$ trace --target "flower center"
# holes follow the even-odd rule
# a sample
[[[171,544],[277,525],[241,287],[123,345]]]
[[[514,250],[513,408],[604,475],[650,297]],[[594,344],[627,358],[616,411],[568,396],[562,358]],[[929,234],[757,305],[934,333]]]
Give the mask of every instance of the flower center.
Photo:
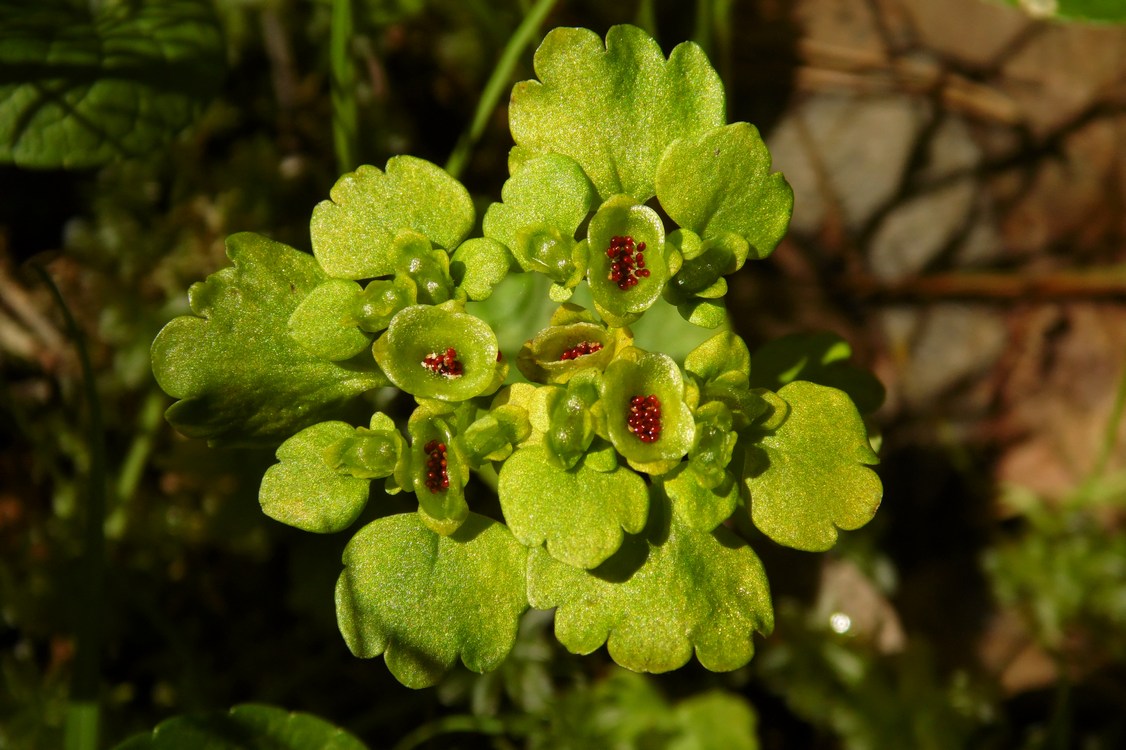
[[[638,395],[631,398],[627,423],[629,431],[644,443],[653,443],[659,439],[661,431],[661,408],[659,399],[654,393],[647,396]]]
[[[650,270],[645,266],[644,253],[647,245],[643,242],[635,244],[634,238],[628,236],[613,236],[606,252],[611,261],[608,279],[616,283],[619,288],[624,291],[638,284],[640,278],[650,277]]]
[[[458,360],[456,351],[453,347],[449,347],[443,352],[433,352],[424,357],[422,365],[434,373],[449,378],[460,377],[465,372],[462,363]]]
[[[584,341],[562,352],[559,359],[564,361],[577,359],[577,358],[600,351],[604,346],[598,342]]]
[[[435,439],[430,441],[425,445],[424,449],[427,455],[425,486],[434,494],[445,491],[449,488],[449,480],[447,468],[447,446]]]

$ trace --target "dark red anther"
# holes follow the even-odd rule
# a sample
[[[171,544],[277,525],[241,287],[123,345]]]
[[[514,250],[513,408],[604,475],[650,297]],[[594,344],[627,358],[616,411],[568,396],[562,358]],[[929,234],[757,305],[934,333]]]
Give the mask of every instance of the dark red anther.
[[[433,494],[448,490],[449,486],[447,451],[447,445],[435,439],[430,441],[424,446],[424,450],[427,454],[425,485]]]
[[[443,352],[433,352],[424,357],[422,365],[434,373],[445,377],[452,378],[460,377],[464,372],[463,364],[458,360],[456,351],[453,347],[449,347]]]
[[[647,396],[638,395],[631,398],[627,423],[628,428],[641,442],[652,443],[659,439],[662,427],[661,420],[661,406],[658,398],[654,393]]]
[[[577,359],[579,357],[594,353],[602,349],[603,345],[598,342],[584,341],[562,352],[559,359],[564,361]]]
[[[615,283],[623,291],[637,285],[639,278],[646,278],[651,274],[645,265],[643,252],[647,246],[644,242],[635,244],[634,238],[628,236],[613,236],[609,247],[606,252],[611,261],[610,269],[607,278]]]

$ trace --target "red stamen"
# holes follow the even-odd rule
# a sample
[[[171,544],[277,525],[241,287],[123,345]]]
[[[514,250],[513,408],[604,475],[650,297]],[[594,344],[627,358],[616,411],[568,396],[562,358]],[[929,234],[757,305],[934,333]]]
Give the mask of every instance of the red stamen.
[[[425,486],[434,494],[448,490],[450,484],[447,468],[447,445],[435,439],[430,441],[425,445],[424,449],[427,455]]]
[[[594,353],[602,349],[603,345],[599,342],[583,341],[561,353],[559,359],[564,361],[577,359],[579,357]]]
[[[449,347],[443,352],[433,352],[424,357],[422,365],[433,373],[450,378],[460,377],[465,372],[462,363],[458,360],[456,351],[453,347]]]
[[[661,420],[661,406],[658,398],[654,393],[647,396],[638,395],[631,398],[627,423],[628,428],[641,442],[652,443],[659,439],[662,427]]]
[[[650,276],[650,271],[646,267],[643,252],[647,245],[643,242],[635,244],[634,238],[628,236],[613,236],[606,254],[612,261],[607,278],[612,281],[623,291],[639,284],[639,278],[646,278]]]

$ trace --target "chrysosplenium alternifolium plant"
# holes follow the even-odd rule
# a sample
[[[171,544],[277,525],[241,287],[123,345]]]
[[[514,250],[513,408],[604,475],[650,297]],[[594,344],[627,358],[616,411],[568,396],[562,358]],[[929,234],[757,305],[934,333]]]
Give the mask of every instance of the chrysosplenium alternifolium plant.
[[[312,256],[254,234],[229,237],[230,266],[190,289],[191,315],[172,320],[153,344],[153,366],[161,386],[177,399],[167,417],[183,433],[216,441],[273,440],[281,444],[259,492],[265,514],[303,530],[334,533],[356,522],[376,481],[386,493],[414,492],[418,512],[380,515],[350,539],[336,591],[337,620],[349,648],[361,658],[382,654],[395,677],[413,688],[435,683],[460,658],[473,671],[495,669],[513,647],[519,617],[529,607],[556,608],[555,635],[571,652],[590,653],[605,643],[619,665],[658,673],[683,666],[694,654],[709,670],[733,670],[752,658],[754,632],[770,633],[773,616],[767,581],[758,557],[736,532],[741,514],[773,541],[799,549],[824,550],[871,518],[882,496],[866,429],[850,393],[866,408],[878,388],[871,376],[846,364],[848,347],[832,335],[783,339],[752,354],[735,333],[721,331],[678,361],[634,346],[629,326],[656,305],[673,305],[693,325],[716,328],[725,322],[726,275],[771,252],[785,232],[793,199],[754,126],[725,123],[723,86],[699,47],[686,42],[666,57],[640,29],[619,25],[603,41],[585,29],[555,29],[535,54],[536,79],[518,84],[512,92],[510,178],[483,218],[483,237],[471,237],[476,213],[466,189],[436,165],[406,155],[344,175],[312,214]],[[549,324],[516,352],[502,352],[492,327],[466,310],[467,302],[486,299],[509,273],[543,274],[558,307]],[[389,385],[415,398],[405,425],[377,410],[364,427],[330,419],[345,401]],[[471,472],[495,470],[502,520],[478,515],[465,491]],[[585,281],[593,310],[567,302]]]

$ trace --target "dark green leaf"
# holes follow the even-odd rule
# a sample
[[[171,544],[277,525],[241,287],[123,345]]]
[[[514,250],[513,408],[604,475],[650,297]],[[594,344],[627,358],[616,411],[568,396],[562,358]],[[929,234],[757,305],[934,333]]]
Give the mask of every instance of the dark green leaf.
[[[259,235],[243,232],[227,239],[227,253],[233,264],[191,287],[188,298],[194,315],[175,318],[160,332],[152,347],[153,371],[160,386],[178,401],[167,412],[168,420],[185,435],[221,442],[281,440],[303,427],[330,418],[353,396],[389,383],[366,352],[350,362],[332,363],[306,352],[287,333],[289,319],[303,299],[327,278],[312,257]]]
[[[878,379],[869,372],[847,363],[852,353],[849,344],[838,335],[829,332],[792,334],[772,341],[757,349],[752,357],[751,386],[777,391],[784,385],[795,380],[804,380],[846,391],[862,413],[869,413],[878,408],[884,399],[885,391]]]
[[[116,746],[113,750],[268,750],[366,750],[366,746],[351,734],[314,715],[287,711],[273,706],[244,704],[223,712],[177,716],[160,723],[152,732],[135,736]]]
[[[497,668],[515,643],[519,616],[527,607],[525,584],[527,551],[503,525],[472,513],[455,535],[444,538],[426,528],[416,514],[400,514],[376,520],[359,531],[344,550],[344,568],[336,588],[338,624],[351,651],[362,659],[383,655],[392,674],[407,687],[420,688],[435,684],[453,665],[459,655],[468,668],[479,673]]]
[[[0,162],[40,168],[76,168],[96,166],[120,157],[140,156],[153,152],[193,120],[199,109],[219,88],[224,70],[224,47],[210,0],[141,0],[137,2],[67,2],[63,0],[3,0],[0,4]]]

